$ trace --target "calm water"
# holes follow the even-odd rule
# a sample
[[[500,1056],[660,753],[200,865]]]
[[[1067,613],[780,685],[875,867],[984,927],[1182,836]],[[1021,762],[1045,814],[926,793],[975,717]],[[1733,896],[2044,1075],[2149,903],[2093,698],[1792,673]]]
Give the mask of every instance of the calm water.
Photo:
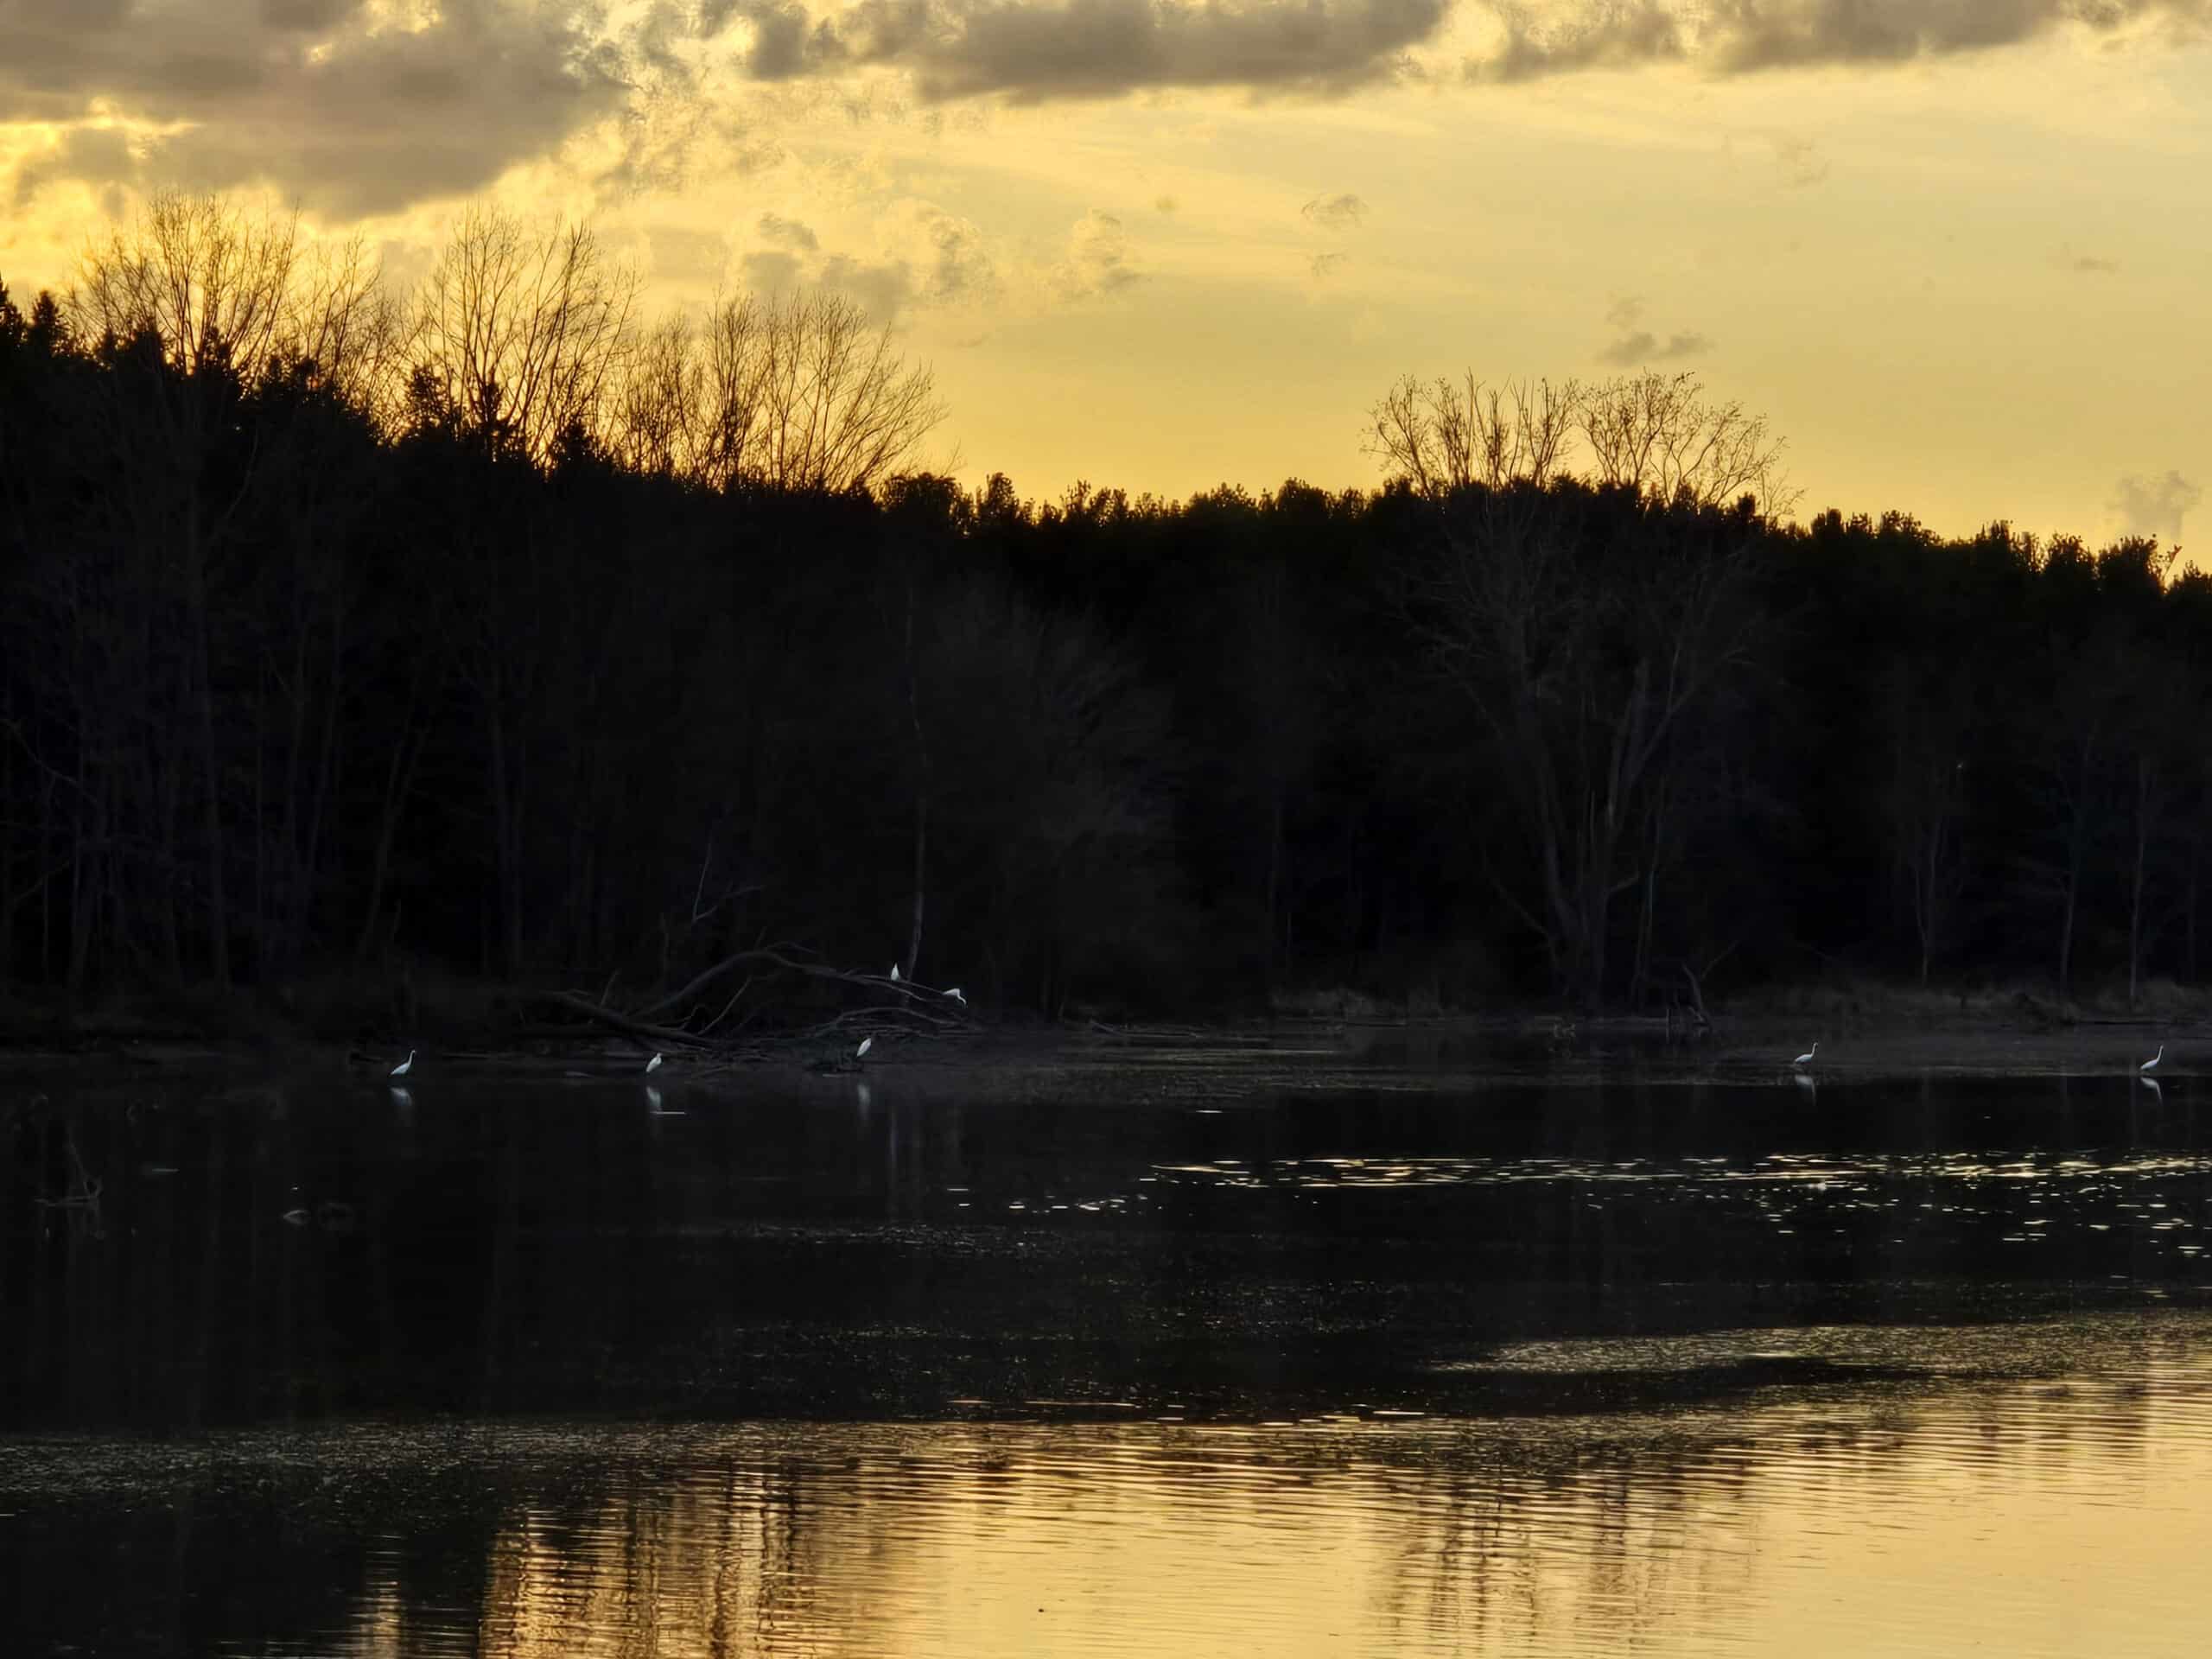
[[[871,1076],[727,1086],[422,1077],[403,1096],[350,1078],[0,1082],[0,1606],[10,1655],[1273,1655],[1656,1652],[2196,1655],[2212,1605],[2212,1082],[2080,1078],[1792,1087],[1785,1083],[1295,1089],[1241,1101],[1133,1081],[1123,1100],[992,1100],[887,1067]]]

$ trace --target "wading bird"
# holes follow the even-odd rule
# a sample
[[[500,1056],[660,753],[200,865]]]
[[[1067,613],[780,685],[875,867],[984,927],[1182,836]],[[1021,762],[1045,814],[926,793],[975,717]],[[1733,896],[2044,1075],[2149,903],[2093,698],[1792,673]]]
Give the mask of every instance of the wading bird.
[[[889,979],[895,983],[900,980],[900,972],[899,965],[895,962],[889,971]]]
[[[2163,1043],[2157,1053],[2150,1059],[2139,1065],[2139,1072],[2148,1073],[2158,1066],[2163,1056]]]
[[[872,1046],[874,1037],[870,1036],[862,1039],[856,1051],[855,1058],[858,1059],[865,1057]]]
[[[960,1003],[963,1007],[966,1007],[966,1001],[961,988],[956,986],[949,989],[945,994],[947,997]]]
[[[1817,1052],[1818,1044],[1817,1039],[1808,1052],[1795,1058],[1792,1065],[1803,1067],[1812,1062]]]
[[[661,1066],[664,1059],[664,1054],[656,1052],[644,1068],[645,1073],[650,1074]]]
[[[407,1058],[391,1069],[388,1076],[394,1077],[402,1077],[407,1076],[410,1071],[416,1052],[410,1049]]]

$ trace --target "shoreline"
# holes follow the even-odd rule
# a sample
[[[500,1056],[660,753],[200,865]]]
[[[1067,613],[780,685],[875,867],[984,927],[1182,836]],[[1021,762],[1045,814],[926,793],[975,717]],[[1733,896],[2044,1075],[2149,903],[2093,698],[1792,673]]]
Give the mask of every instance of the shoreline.
[[[970,1090],[1128,1086],[1145,1098],[1163,1090],[1229,1098],[1279,1089],[1441,1092],[1491,1084],[1739,1084],[1796,1081],[1847,1084],[1919,1077],[2139,1077],[2140,1063],[2164,1046],[2157,1081],[2212,1075],[2212,1022],[2199,1013],[2089,1017],[2040,1028],[1972,1010],[1959,1014],[1722,1009],[1706,1036],[1670,1035],[1660,1017],[1618,1015],[1568,1020],[1548,1010],[1523,1007],[1484,1014],[1382,1018],[1275,1018],[1171,1024],[987,1026],[923,1037],[880,1033],[865,1063],[853,1062],[849,1043],[792,1036],[714,1056],[671,1053],[654,1080],[662,1086],[714,1087],[768,1076],[906,1082]],[[45,1076],[60,1070],[99,1077],[221,1071],[349,1072],[372,1083],[404,1054],[283,1032],[251,1038],[93,1027],[54,1040],[54,1033],[0,1033],[0,1077]],[[580,1028],[574,1036],[535,1032],[420,1043],[416,1076],[635,1081],[643,1049],[630,1039]],[[1800,1069],[1792,1058],[1817,1039],[1818,1059]]]

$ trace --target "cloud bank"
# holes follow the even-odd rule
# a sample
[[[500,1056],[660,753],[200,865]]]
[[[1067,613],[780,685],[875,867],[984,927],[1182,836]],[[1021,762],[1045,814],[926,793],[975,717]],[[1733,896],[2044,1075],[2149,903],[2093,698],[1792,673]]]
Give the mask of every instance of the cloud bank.
[[[146,142],[165,180],[205,188],[264,179],[301,194],[312,205],[353,213],[393,209],[417,199],[480,189],[512,162],[548,152],[581,127],[621,109],[665,19],[662,7],[618,36],[592,0],[442,0],[435,7],[373,6],[358,0],[11,0],[0,7],[0,120],[73,123],[105,111],[165,130]],[[136,162],[108,156],[110,172]]]
[[[988,98],[1028,105],[1186,87],[1326,99],[1437,72],[1454,0],[0,0],[0,123],[54,124],[61,137],[16,169],[15,204],[64,179],[102,185],[273,186],[316,213],[353,218],[479,192],[514,165],[549,156],[582,132],[619,131],[621,156],[598,185],[626,193],[681,188],[701,142],[717,138],[741,166],[745,88],[890,70],[925,104]],[[1717,75],[1821,64],[1883,65],[1999,48],[2075,25],[2105,35],[2142,21],[2212,22],[2209,0],[1457,0],[1495,24],[1494,47],[1458,66],[1465,80],[1494,84],[1677,61]],[[1826,168],[1808,145],[1791,142],[1777,151],[1791,182],[1813,183]]]
[[[813,18],[793,0],[739,0],[738,10],[754,31],[746,67],[758,79],[776,79],[852,67],[886,66],[910,71],[918,96],[930,102],[1000,93],[1016,102],[1110,97],[1148,87],[1230,87],[1337,96],[1403,73],[1409,49],[1432,39],[1444,21],[1450,0],[861,0],[834,18]]]
[[[1737,75],[1783,68],[1847,65],[1885,66],[2018,45],[2075,24],[2107,36],[2144,19],[2201,26],[2212,13],[2209,0],[1713,0],[1703,4],[1662,4],[1659,0],[1581,0],[1538,11],[1517,0],[1473,0],[1499,25],[1503,40],[1489,54],[1463,61],[1463,76],[1477,82],[1515,83],[1596,69],[1624,69],[1664,62],[1686,62],[1711,75]]]

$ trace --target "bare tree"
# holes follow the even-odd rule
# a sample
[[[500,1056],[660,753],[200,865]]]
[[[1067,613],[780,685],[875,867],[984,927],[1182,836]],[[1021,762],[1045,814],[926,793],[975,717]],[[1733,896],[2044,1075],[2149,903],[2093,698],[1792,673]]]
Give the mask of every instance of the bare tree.
[[[638,283],[634,272],[607,264],[594,233],[583,227],[556,228],[534,237],[513,217],[480,207],[465,215],[420,291],[412,353],[416,394],[429,393],[458,429],[491,449],[544,465],[569,433],[594,431],[632,343],[630,326]]]
[[[1367,447],[1425,496],[1438,497],[1477,482],[1496,491],[1518,480],[1543,488],[1560,472],[1583,394],[1573,379],[1555,390],[1548,380],[1486,387],[1469,372],[1458,385],[1442,376],[1429,383],[1406,376],[1370,411]]]
[[[1972,681],[1963,671],[1921,677],[1900,661],[1884,677],[1891,776],[1887,803],[1894,873],[1917,954],[1917,977],[1926,985],[1934,959],[1953,941],[1968,869],[1964,842],[1969,747],[1976,716]]]
[[[876,489],[908,467],[924,438],[944,417],[929,368],[908,365],[893,348],[889,331],[872,332],[862,309],[842,296],[816,291],[766,303],[748,296],[720,301],[700,327],[679,314],[659,323],[627,361],[611,399],[607,441],[616,457],[643,472],[683,478],[717,490],[742,481],[779,489],[835,493]]]
[[[1555,389],[1548,380],[1485,385],[1468,372],[1460,381],[1402,379],[1370,411],[1367,448],[1423,496],[1439,496],[1477,483],[1496,491],[1516,480],[1545,487],[1556,477],[1576,475],[1596,486],[1630,486],[1666,505],[1684,495],[1699,505],[1726,505],[1748,493],[1767,515],[1788,512],[1796,499],[1780,472],[1781,441],[1771,436],[1764,416],[1747,414],[1739,403],[1710,404],[1694,375],[1647,372],[1587,386],[1572,378]]]
[[[897,469],[946,412],[934,397],[932,376],[927,367],[907,368],[892,348],[888,327],[871,334],[862,308],[843,296],[818,291],[794,296],[768,307],[760,333],[762,416],[745,470],[772,487],[836,493],[868,488]]]
[[[2200,706],[2187,669],[2163,647],[2147,641],[2133,672],[2120,745],[2128,775],[2125,790],[2129,1007],[2137,1007],[2145,959],[2161,928],[2181,908],[2178,893],[2153,911],[2158,887],[2177,887],[2170,874],[2188,774],[2200,761],[2200,727],[2190,716]]]
[[[2043,843],[2026,861],[2031,890],[2055,901],[2058,912],[2054,984],[2061,996],[2070,994],[2080,911],[2101,830],[2113,817],[2115,787],[2113,752],[2121,746],[2130,642],[2125,632],[2109,624],[2093,632],[2063,654],[2063,669],[2050,689],[2050,705],[2037,725],[2038,741],[2029,761]],[[2054,549],[2054,559],[2078,553],[2079,544],[2063,537]]]
[[[693,478],[702,471],[694,441],[704,376],[691,326],[683,312],[668,315],[640,340],[624,364],[622,375],[612,396],[607,434],[609,452],[623,467],[648,476]]]
[[[1576,424],[1592,454],[1593,483],[1633,486],[1665,504],[1683,496],[1701,505],[1725,505],[1749,493],[1764,515],[1787,514],[1796,495],[1784,483],[1778,463],[1783,442],[1770,435],[1765,416],[1746,414],[1740,403],[1709,404],[1694,374],[1646,372],[1580,391],[1575,406]]]
[[[167,362],[188,381],[203,372],[223,366],[244,382],[256,378],[290,342],[286,328],[300,251],[296,218],[253,217],[219,197],[169,192],[155,197],[137,225],[113,232],[107,244],[87,251],[79,280],[64,302],[71,324],[80,338],[127,342],[143,334],[157,339]],[[198,412],[198,399],[168,411],[181,418]]]
[[[188,804],[199,813],[209,972],[219,985],[230,980],[231,907],[226,819],[226,774],[218,706],[221,663],[210,594],[257,521],[297,508],[311,492],[311,474],[280,464],[262,394],[288,380],[320,384],[371,409],[390,358],[393,321],[377,276],[358,246],[319,258],[304,253],[296,218],[249,211],[217,197],[168,193],[156,197],[139,220],[91,249],[64,306],[72,330],[109,362],[85,410],[87,458],[109,480],[97,517],[112,581],[130,586],[144,626],[118,639],[105,688],[86,681],[84,696],[109,703],[138,696],[122,726],[87,708],[80,729],[114,732],[133,760],[108,776],[109,800],[100,839],[112,845],[136,829],[151,843],[147,892],[173,975],[176,972],[177,834]],[[316,695],[296,678],[293,741],[309,741],[304,710]],[[69,575],[54,595],[67,608],[96,577],[90,569]],[[167,752],[190,756],[199,775],[188,785]],[[124,883],[106,883],[121,934]]]
[[[718,302],[702,334],[700,393],[692,406],[696,422],[691,442],[696,458],[695,476],[712,488],[726,488],[743,476],[763,415],[762,381],[768,358],[762,343],[766,327],[766,315],[749,297]]]
[[[1479,721],[1525,842],[1520,875],[1490,869],[1499,894],[1547,944],[1556,978],[1588,1006],[1605,995],[1612,899],[1642,883],[1645,913],[1655,911],[1658,861],[1675,845],[1674,820],[1696,794],[1676,773],[1713,749],[1683,738],[1713,707],[1717,686],[1746,661],[1751,630],[1751,525],[1713,510],[1742,469],[1745,429],[1756,429],[1750,453],[1771,467],[1763,421],[1747,423],[1735,407],[1708,411],[1684,383],[1484,388],[1470,375],[1462,383],[1402,381],[1370,411],[1370,448],[1437,512],[1438,551],[1407,585],[1407,610],[1435,672],[1465,697]],[[1637,499],[1624,518],[1602,507],[1568,468],[1568,442],[1579,430],[1600,463],[1587,485],[1634,484]],[[1738,457],[1718,471],[1713,456]]]
[[[360,237],[334,245],[319,245],[308,251],[295,277],[286,336],[289,350],[307,369],[314,384],[334,393],[367,417],[380,432],[397,427],[404,397],[406,362],[420,319],[400,296],[393,295]]]
[[[1669,846],[1669,821],[1688,791],[1674,772],[1710,747],[1681,741],[1685,730],[1711,710],[1719,683],[1746,662],[1751,636],[1752,543],[1738,524],[1707,518],[1670,524],[1643,505],[1633,527],[1593,518],[1586,497],[1545,498],[1523,484],[1501,511],[1482,490],[1446,512],[1441,552],[1411,588],[1409,610],[1434,669],[1465,696],[1489,735],[1491,761],[1510,794],[1524,841],[1526,875],[1516,881],[1491,870],[1499,894],[1545,940],[1558,980],[1589,1007],[1601,1001],[1607,981],[1611,901],[1645,877],[1635,860]]]

